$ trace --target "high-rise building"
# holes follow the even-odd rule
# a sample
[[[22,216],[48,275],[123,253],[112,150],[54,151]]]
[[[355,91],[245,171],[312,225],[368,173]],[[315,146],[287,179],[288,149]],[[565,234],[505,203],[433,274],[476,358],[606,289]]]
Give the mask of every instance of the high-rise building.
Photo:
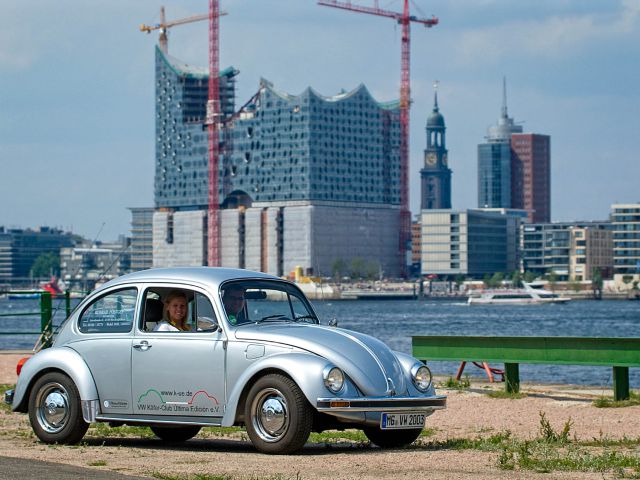
[[[69,232],[65,232],[60,229],[42,226],[34,230],[30,229],[8,228],[0,226],[0,284],[15,286],[28,286],[31,281],[30,272],[35,261],[40,255],[49,253],[59,256],[61,248],[70,246],[74,244],[74,236]]]
[[[60,249],[61,270],[61,277],[67,289],[76,290],[87,292],[99,285],[131,271],[131,263],[130,238],[122,236],[115,242],[93,242],[85,241],[73,247],[67,247]]]
[[[581,281],[591,280],[597,268],[603,278],[610,278],[612,272],[613,262],[612,225],[608,222],[567,222],[565,223],[539,223],[522,225],[521,232],[522,270],[542,276],[552,272],[560,282],[572,280]]]
[[[521,219],[519,215],[506,212],[474,210],[458,211],[448,209],[446,210],[422,210],[421,220],[422,224],[422,275],[433,274],[450,276],[463,275],[478,278],[498,272],[509,274],[518,268],[519,249],[518,240],[518,231]]]
[[[400,247],[400,139],[399,102],[377,103],[364,86],[330,97],[324,97],[309,88],[298,96],[277,91],[267,80],[261,80],[257,93],[234,113],[233,87],[236,70],[228,69],[221,73],[222,120],[219,197],[221,208],[221,266],[248,268],[283,275],[300,266],[305,273],[329,275],[335,262],[349,263],[356,258],[376,260],[383,275],[396,276],[401,270]],[[153,221],[153,266],[206,265],[207,205],[208,180],[207,133],[204,125],[207,95],[207,73],[184,64],[157,49],[156,53],[157,141],[155,195],[155,211]]]
[[[528,222],[543,223],[551,221],[551,199],[550,144],[550,137],[545,135],[526,133],[514,133],[511,137],[511,208],[528,210]]]
[[[612,205],[611,220],[613,227],[614,269],[614,274],[629,275],[640,274],[640,201],[639,203],[619,204]]]
[[[483,208],[498,208],[521,209],[528,211],[527,221],[532,222],[549,222],[551,217],[550,196],[550,136],[523,132],[522,126],[516,124],[512,117],[508,117],[506,98],[506,82],[503,82],[503,103],[500,117],[496,125],[489,127],[485,143],[478,145],[478,207]]]
[[[150,207],[129,207],[132,216],[131,225],[131,271],[137,271],[147,269],[153,267],[153,244],[152,240],[153,236],[153,217],[154,209]]]
[[[421,170],[421,210],[428,209],[451,209],[451,170],[448,165],[448,151],[446,147],[445,123],[443,115],[439,112],[437,90],[434,95],[434,105],[433,110],[427,121],[426,129],[427,147],[424,152],[424,166]]]

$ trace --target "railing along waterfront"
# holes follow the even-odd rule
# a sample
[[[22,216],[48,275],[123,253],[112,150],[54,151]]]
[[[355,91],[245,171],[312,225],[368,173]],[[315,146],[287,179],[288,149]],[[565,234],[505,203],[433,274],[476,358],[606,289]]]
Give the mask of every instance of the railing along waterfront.
[[[520,383],[519,364],[539,364],[611,366],[613,371],[614,400],[624,400],[630,398],[629,381],[629,367],[640,367],[640,338],[566,337],[449,336],[412,336],[413,355],[421,360],[494,362],[505,363],[505,388],[507,392],[518,392]]]
[[[40,316],[40,331],[13,330],[0,332],[0,335],[40,335],[34,348],[41,346],[41,348],[46,348],[50,347],[53,339],[53,319],[56,311],[53,308],[53,297],[51,293],[39,291],[22,290],[20,291],[0,291],[0,295],[25,296],[39,295],[39,302],[40,310],[35,312],[31,311],[4,313],[0,313],[0,317],[10,318],[19,317],[31,317]],[[56,298],[61,297],[65,300],[65,319],[69,316],[72,310],[71,301],[71,292],[67,290],[64,293],[56,295]]]

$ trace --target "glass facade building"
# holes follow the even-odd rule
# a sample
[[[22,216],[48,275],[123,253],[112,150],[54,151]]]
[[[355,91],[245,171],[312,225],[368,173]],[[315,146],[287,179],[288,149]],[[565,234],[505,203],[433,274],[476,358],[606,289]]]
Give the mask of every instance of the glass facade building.
[[[234,152],[225,163],[222,175],[226,195],[244,193],[254,202],[276,202],[301,200],[366,204],[400,204],[400,168],[399,153],[400,131],[398,103],[377,103],[363,85],[350,92],[326,98],[309,88],[297,96],[278,92],[267,80],[262,80],[258,92],[237,114],[230,129]]]
[[[208,133],[205,127],[206,107],[208,96],[208,70],[190,66],[163,52],[156,46],[155,58],[156,78],[156,123],[156,163],[154,185],[155,207],[182,210],[207,208],[208,203]],[[235,106],[235,77],[238,71],[231,67],[220,73],[220,101],[223,121],[229,119],[233,114]]]
[[[478,206],[481,208],[511,208],[511,149],[509,143],[487,143],[478,145]]]
[[[626,275],[636,274],[640,274],[640,203],[634,204],[616,204],[612,205],[611,221],[613,226],[614,258],[614,273]]]

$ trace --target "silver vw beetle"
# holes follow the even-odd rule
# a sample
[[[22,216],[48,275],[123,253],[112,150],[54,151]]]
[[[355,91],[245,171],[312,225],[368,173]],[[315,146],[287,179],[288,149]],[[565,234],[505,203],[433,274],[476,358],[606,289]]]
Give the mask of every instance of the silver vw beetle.
[[[255,448],[266,453],[285,454],[302,448],[312,430],[360,428],[379,447],[397,447],[412,443],[421,433],[427,416],[445,407],[446,397],[435,395],[429,368],[411,356],[390,350],[385,344],[369,336],[330,325],[321,325],[309,301],[295,284],[270,275],[243,270],[199,267],[191,268],[154,269],[126,275],[105,284],[82,301],[59,330],[52,347],[39,352],[24,364],[15,389],[6,396],[14,411],[27,412],[34,432],[44,443],[74,443],[80,441],[92,422],[149,426],[160,439],[169,442],[184,441],[196,435],[202,426],[244,425]]]

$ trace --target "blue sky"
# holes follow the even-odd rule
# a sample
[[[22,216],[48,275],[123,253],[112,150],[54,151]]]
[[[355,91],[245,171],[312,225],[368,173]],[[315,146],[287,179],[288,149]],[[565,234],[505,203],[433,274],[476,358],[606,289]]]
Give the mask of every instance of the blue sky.
[[[411,12],[418,16],[439,16],[440,24],[432,29],[412,26],[411,64],[412,96],[410,151],[411,209],[416,214],[419,204],[419,173],[425,141],[425,123],[433,104],[432,82],[439,79],[439,103],[446,120],[450,165],[453,170],[453,207],[459,209],[476,207],[476,148],[500,114],[503,75],[507,77],[509,114],[528,131],[552,136],[552,219],[556,221],[606,219],[612,203],[640,202],[640,1],[547,0],[537,1],[487,0],[414,0]],[[160,5],[165,4],[168,20],[207,12],[207,0],[94,0],[89,2],[76,0],[0,0],[0,225],[20,227],[61,226],[91,238],[113,239],[120,233],[130,234],[129,206],[153,206],[154,132],[153,50],[158,35],[138,32],[138,24],[158,22]],[[309,86],[328,96],[364,83],[378,101],[397,99],[400,73],[400,29],[391,20],[319,6],[312,0],[221,0],[222,9],[230,14],[221,19],[221,68],[231,65],[239,69],[237,104],[242,104],[257,90],[260,77],[268,79],[280,90],[296,95]],[[170,31],[170,54],[195,65],[207,65],[207,23],[178,26]],[[379,0],[380,7],[401,11],[402,1]],[[374,1],[364,0],[353,3],[372,5]]]

